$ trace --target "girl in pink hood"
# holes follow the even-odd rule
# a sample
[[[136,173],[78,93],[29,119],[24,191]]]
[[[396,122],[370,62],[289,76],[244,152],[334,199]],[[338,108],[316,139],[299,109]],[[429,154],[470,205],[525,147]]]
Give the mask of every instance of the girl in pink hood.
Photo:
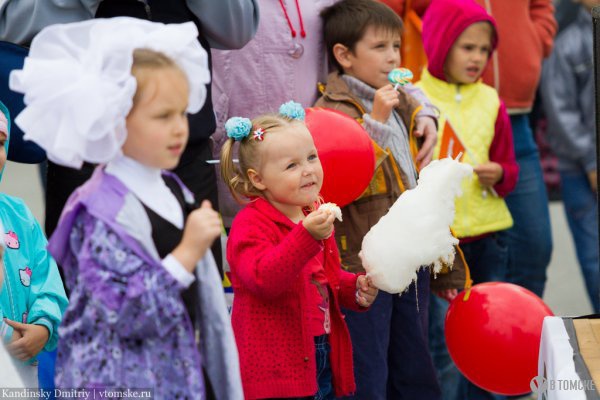
[[[462,151],[461,161],[472,165],[475,173],[462,184],[463,196],[456,200],[456,214],[452,227],[458,238],[475,283],[505,280],[508,258],[508,248],[499,233],[513,226],[513,220],[504,199],[514,188],[517,181],[518,169],[513,148],[512,130],[506,110],[495,89],[484,84],[480,78],[498,41],[495,21],[483,8],[471,0],[433,0],[423,18],[423,43],[429,62],[418,85],[440,112],[438,145],[434,153],[435,158],[454,157]],[[442,388],[447,398],[452,398],[451,392],[458,390],[457,399],[484,399],[497,398],[493,394],[486,392],[463,379],[460,383],[444,381],[448,374],[442,374]],[[446,347],[438,345],[443,338],[443,318],[447,304],[434,298],[431,310],[431,338],[434,352],[447,352]],[[451,365],[436,365],[441,370],[448,370]],[[435,361],[440,359],[442,354],[432,354]]]

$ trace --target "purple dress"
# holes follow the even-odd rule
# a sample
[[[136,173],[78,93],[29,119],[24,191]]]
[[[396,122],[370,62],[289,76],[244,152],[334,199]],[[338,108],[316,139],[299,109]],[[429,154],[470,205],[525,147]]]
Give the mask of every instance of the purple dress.
[[[68,285],[71,290],[70,303],[60,328],[55,381],[58,388],[124,388],[152,389],[154,399],[205,399],[200,356],[195,340],[191,322],[181,299],[181,292],[184,288],[161,264],[146,223],[148,218],[141,204],[117,178],[106,174],[99,168],[91,180],[72,195],[63,212],[59,226],[50,242],[50,251],[63,267]]]

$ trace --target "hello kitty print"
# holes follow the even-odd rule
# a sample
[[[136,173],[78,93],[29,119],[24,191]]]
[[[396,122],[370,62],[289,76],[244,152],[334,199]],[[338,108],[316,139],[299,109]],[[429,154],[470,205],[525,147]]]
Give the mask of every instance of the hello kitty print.
[[[8,231],[4,236],[5,243],[7,248],[12,249],[19,249],[20,245],[20,243],[17,234],[13,231]]]
[[[8,249],[16,250],[20,248],[20,242],[17,234],[14,231],[10,230],[4,234],[4,239],[7,250]],[[23,268],[19,269],[19,276],[21,284],[26,287],[30,287],[31,283],[32,271],[28,266],[24,266]]]
[[[23,269],[19,269],[19,274],[21,283],[26,287],[29,287],[31,283],[32,270],[28,267],[27,266]]]

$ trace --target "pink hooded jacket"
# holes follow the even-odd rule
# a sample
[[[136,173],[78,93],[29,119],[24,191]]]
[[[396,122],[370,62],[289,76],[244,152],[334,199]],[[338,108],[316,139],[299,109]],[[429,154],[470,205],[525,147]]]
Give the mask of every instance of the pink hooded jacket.
[[[427,68],[430,74],[436,79],[447,83],[444,71],[444,64],[452,46],[464,30],[471,25],[478,22],[489,22],[494,28],[492,40],[492,50],[496,49],[498,42],[496,24],[494,18],[488,14],[486,10],[472,0],[433,0],[425,13],[423,20],[423,45],[429,61]],[[519,169],[515,159],[512,130],[510,122],[504,103],[500,100],[500,107],[496,121],[494,138],[489,149],[489,160],[498,163],[502,166],[504,173],[502,180],[493,187],[500,196],[504,197],[510,193],[516,185]],[[484,85],[480,82],[475,84]]]
[[[495,51],[498,43],[497,30],[495,21],[483,8],[471,0],[433,0],[427,10],[423,18],[423,31],[422,35],[424,48],[428,59],[428,70],[434,77],[446,81],[443,69],[446,58],[453,44],[464,30],[471,25],[477,22],[488,22],[494,27],[494,31],[492,39],[492,47]]]

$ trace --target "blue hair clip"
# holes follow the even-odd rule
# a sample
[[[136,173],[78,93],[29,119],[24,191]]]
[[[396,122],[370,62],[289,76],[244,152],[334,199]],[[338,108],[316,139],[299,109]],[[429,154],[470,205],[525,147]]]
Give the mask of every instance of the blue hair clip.
[[[301,104],[293,101],[289,101],[289,102],[282,104],[279,109],[279,113],[292,119],[304,121],[305,117],[305,111]]]
[[[251,131],[252,127],[252,123],[249,118],[237,117],[232,117],[227,120],[225,124],[225,129],[228,137],[233,139],[237,141],[241,141],[249,135]]]

